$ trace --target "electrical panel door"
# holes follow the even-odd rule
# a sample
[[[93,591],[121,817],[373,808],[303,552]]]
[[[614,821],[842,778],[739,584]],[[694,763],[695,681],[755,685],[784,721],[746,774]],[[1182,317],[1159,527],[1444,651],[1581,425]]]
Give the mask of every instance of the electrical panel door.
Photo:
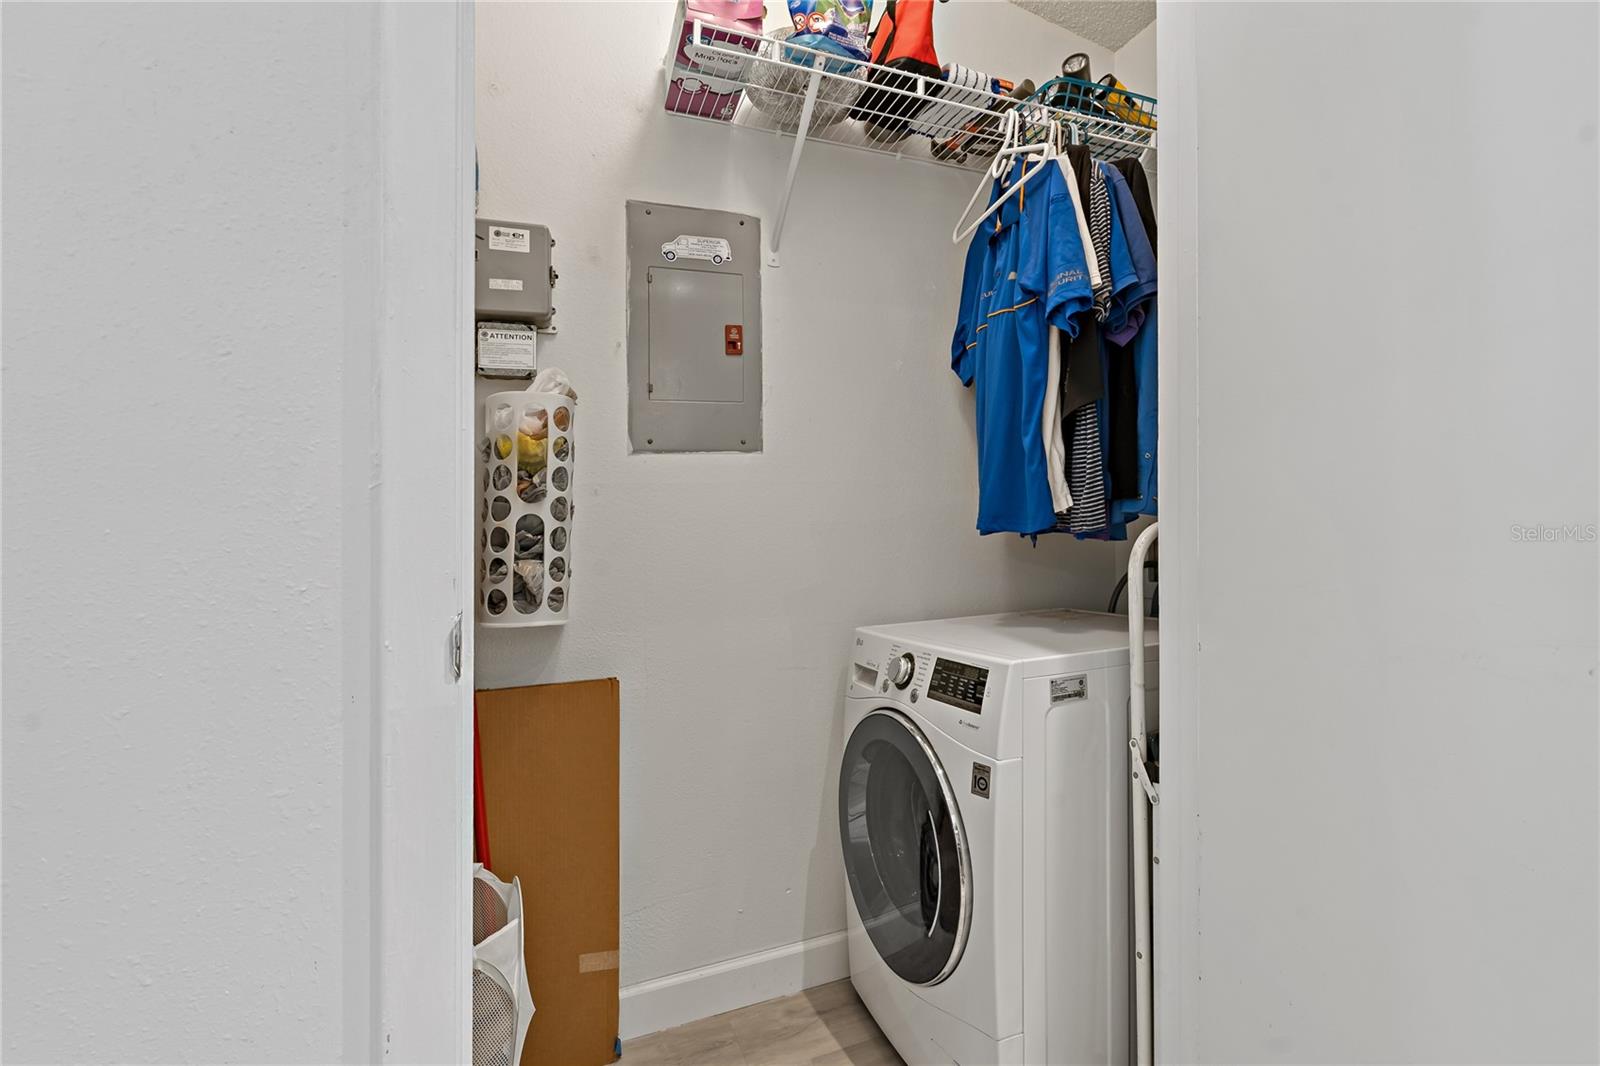
[[[647,275],[649,366],[648,395],[655,401],[742,403],[744,399],[745,356],[730,356],[726,349],[726,325],[744,323],[742,279],[738,276],[679,266],[652,266]]]
[[[761,443],[760,219],[731,213],[632,201],[627,204],[628,261],[628,338],[630,437],[635,452],[760,451]]]

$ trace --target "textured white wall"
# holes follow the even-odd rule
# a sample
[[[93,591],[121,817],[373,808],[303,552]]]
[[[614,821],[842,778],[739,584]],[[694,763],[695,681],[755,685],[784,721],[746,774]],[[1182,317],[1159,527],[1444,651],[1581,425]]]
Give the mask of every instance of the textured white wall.
[[[1141,94],[1153,96],[1157,95],[1156,76],[1156,23],[1152,22],[1121,47],[1115,54],[1113,70],[1119,80],[1130,89]]]
[[[465,714],[444,697],[451,582],[465,569],[464,454],[448,382],[468,387],[448,340],[463,333],[451,270],[465,263],[466,187],[449,188],[463,154],[446,136],[406,163],[412,144],[379,144],[381,57],[418,8],[381,14],[374,5],[7,5],[4,11],[4,1057],[11,1062],[318,1062],[454,1056],[464,1030],[449,966],[465,954],[464,934],[447,906],[394,937],[382,978],[392,1005],[418,986],[436,993],[405,1020],[435,1032],[376,1046],[380,980],[372,706],[395,673],[378,661],[377,642],[430,682],[389,691],[395,733],[424,715],[435,736],[464,730]],[[430,743],[433,778],[454,793],[429,792],[392,735],[382,749],[391,785],[438,812],[389,831],[428,857],[389,899],[392,917],[408,898],[445,896],[465,879],[457,843],[466,790],[447,743]],[[459,557],[428,521],[378,543],[374,503],[386,478],[379,416],[408,385],[434,398],[387,430],[408,437],[392,454],[443,440],[432,465],[417,462],[388,484],[440,473],[388,514],[460,515]],[[408,52],[407,84],[443,103],[444,121],[422,106],[403,116],[412,132],[454,124],[455,10],[434,7],[433,49]],[[398,323],[431,343],[426,367],[404,365],[408,340],[384,333],[379,276],[403,251],[380,239],[385,221],[402,230],[419,260]],[[378,559],[408,577],[403,597],[373,585]],[[382,179],[410,170],[427,192],[399,183]],[[430,609],[426,630],[410,624],[419,604]]]
[[[948,232],[977,180],[969,175],[816,144],[801,165],[779,268],[764,272],[765,453],[758,455],[629,456],[626,422],[623,201],[632,198],[755,213],[770,223],[792,141],[668,116],[662,111],[659,62],[670,35],[671,4],[479,4],[478,58],[482,215],[547,223],[556,239],[558,334],[541,348],[540,363],[567,368],[581,394],[572,623],[557,632],[480,631],[476,678],[481,688],[617,674],[622,679],[622,980],[626,985],[839,930],[844,918],[833,799],[843,672],[851,629],[865,623],[1057,604],[1102,605],[1113,580],[1107,548],[1047,537],[1036,550],[1017,537],[977,537],[972,402],[947,368],[962,259]],[[1040,77],[1085,44],[1007,3],[955,3],[937,10],[942,57]]]
[[[1591,5],[1239,4],[1172,5],[1190,32],[1163,41],[1163,346],[1163,634],[1162,687],[1174,805],[1161,805],[1182,850],[1182,942],[1157,946],[1183,1034],[1162,1056],[1181,1062],[1596,1062],[1600,977],[1597,776],[1597,357],[1597,9]],[[1490,76],[1508,56],[1539,56],[1520,90]],[[1578,537],[1530,542],[1518,527],[1577,527]],[[1191,92],[1192,128],[1175,130],[1173,89]],[[1182,338],[1198,297],[1197,348]]]

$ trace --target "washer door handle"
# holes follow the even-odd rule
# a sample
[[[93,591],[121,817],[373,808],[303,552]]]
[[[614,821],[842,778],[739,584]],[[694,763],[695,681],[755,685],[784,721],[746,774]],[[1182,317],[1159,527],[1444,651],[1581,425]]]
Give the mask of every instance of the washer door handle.
[[[932,938],[938,924],[938,918],[942,904],[942,884],[943,880],[942,857],[938,839],[937,824],[930,807],[927,811],[928,838],[933,842],[933,855],[936,874],[934,906],[924,938]]]

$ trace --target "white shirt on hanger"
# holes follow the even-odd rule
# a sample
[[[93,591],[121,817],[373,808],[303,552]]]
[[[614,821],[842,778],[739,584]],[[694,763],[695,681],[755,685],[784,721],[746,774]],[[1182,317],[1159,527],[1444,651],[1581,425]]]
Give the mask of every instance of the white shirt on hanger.
[[[1041,415],[1041,430],[1046,452],[1046,467],[1054,510],[1060,515],[1072,507],[1073,501],[1068,485],[1065,464],[1065,436],[1062,423],[1061,400],[1061,352],[1059,331],[1050,326],[1045,400]],[[1073,205],[1092,289],[1098,289],[1102,283],[1087,216],[1082,203],[1075,175],[1067,155],[1056,156]]]
[[[1060,376],[1061,360],[1060,331],[1047,325],[1049,335],[1045,400],[1042,406],[1042,436],[1046,451],[1046,467],[1054,511],[1059,514],[1069,511],[1073,502],[1066,477],[1064,435],[1062,422]]]
[[[1072,201],[1079,229],[1080,240],[1086,253],[1087,267],[1092,291],[1097,291],[1107,279],[1103,279],[1100,273],[1092,239],[1087,213],[1082,202],[1077,182],[1067,154],[1059,154],[1057,158]]]

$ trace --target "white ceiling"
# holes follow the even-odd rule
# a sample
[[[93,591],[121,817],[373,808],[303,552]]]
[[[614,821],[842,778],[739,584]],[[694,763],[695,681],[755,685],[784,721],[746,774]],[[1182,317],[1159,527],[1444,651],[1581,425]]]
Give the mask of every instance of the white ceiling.
[[[1156,0],[1012,0],[1016,5],[1092,42],[1112,50],[1119,49],[1156,18]]]

